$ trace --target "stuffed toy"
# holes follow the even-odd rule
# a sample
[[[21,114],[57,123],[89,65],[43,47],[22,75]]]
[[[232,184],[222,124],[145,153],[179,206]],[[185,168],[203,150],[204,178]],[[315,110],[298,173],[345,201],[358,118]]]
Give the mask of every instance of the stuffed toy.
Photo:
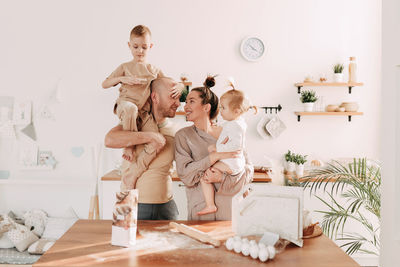
[[[25,226],[36,235],[39,237],[41,237],[44,231],[47,221],[48,218],[47,213],[42,210],[37,209],[26,212],[23,216],[25,224]]]

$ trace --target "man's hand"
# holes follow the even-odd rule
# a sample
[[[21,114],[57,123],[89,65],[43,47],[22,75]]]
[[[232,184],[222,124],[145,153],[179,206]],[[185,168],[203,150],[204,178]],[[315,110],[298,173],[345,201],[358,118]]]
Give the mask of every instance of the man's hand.
[[[151,132],[147,132],[145,133],[150,134],[150,139],[151,139],[149,143],[148,144],[153,146],[156,150],[157,153],[159,153],[165,145],[166,144],[166,140],[164,136],[160,133]]]
[[[202,178],[204,182],[209,184],[212,183],[218,183],[222,182],[222,172],[216,168],[210,167],[205,172],[203,178]]]

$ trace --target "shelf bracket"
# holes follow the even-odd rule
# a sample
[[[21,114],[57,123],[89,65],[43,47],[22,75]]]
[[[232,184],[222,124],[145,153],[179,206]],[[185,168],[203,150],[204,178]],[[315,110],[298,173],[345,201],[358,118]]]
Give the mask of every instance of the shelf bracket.
[[[302,93],[301,92],[301,87],[303,86],[298,86],[298,94]]]
[[[297,118],[298,122],[300,122],[300,117],[302,116],[298,115]]]
[[[351,115],[348,116],[348,121],[351,122]]]
[[[349,94],[351,94],[351,91],[353,86],[349,86]]]

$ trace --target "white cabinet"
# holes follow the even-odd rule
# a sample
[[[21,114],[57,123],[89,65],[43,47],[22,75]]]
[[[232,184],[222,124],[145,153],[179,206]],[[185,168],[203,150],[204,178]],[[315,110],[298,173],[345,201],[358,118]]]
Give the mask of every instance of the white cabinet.
[[[187,210],[187,205],[186,188],[182,181],[173,181],[173,196],[178,208],[179,213],[178,218],[178,220],[187,220],[188,211]]]
[[[120,181],[102,181],[101,184],[101,200],[100,215],[102,219],[112,219],[113,209],[115,203],[116,197],[116,192],[120,191]]]

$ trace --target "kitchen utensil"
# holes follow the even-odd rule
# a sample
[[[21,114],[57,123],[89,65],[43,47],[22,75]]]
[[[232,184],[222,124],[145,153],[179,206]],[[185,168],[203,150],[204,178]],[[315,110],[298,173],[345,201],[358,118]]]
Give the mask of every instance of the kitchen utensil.
[[[269,139],[271,137],[269,133],[266,131],[265,127],[267,123],[268,123],[271,118],[267,115],[263,115],[258,124],[257,125],[257,131],[260,136],[264,139]]]
[[[175,222],[170,222],[169,226],[175,228],[182,233],[186,235],[202,242],[211,244],[216,247],[220,247],[220,241],[215,239],[211,237],[206,233],[184,224],[179,224]]]
[[[327,105],[326,107],[326,111],[329,112],[335,112],[336,109],[340,107],[337,105]]]
[[[340,106],[340,107],[344,107],[346,112],[357,112],[357,111],[359,107],[357,102],[343,102]]]
[[[278,116],[274,116],[265,126],[265,128],[270,135],[274,138],[277,138],[286,128],[285,124],[280,120]]]

